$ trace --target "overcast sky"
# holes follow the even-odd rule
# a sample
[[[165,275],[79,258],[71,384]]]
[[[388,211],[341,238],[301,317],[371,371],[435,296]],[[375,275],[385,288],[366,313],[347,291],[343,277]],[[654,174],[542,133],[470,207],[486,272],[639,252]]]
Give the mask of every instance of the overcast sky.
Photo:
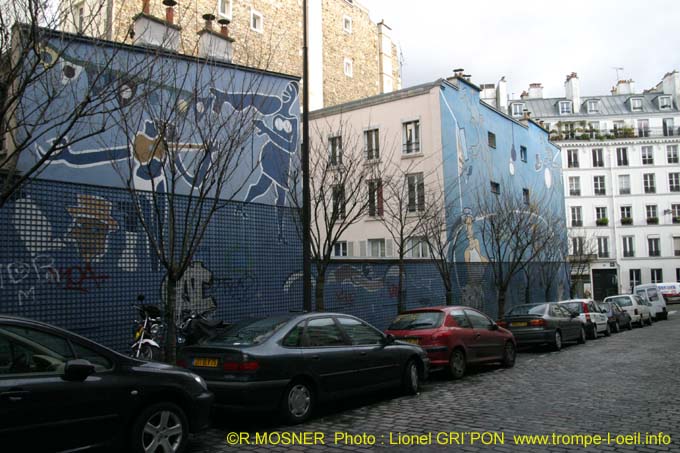
[[[403,87],[451,75],[454,68],[464,68],[474,83],[495,83],[503,74],[509,82],[508,92],[516,97],[533,82],[543,83],[545,97],[563,96],[565,76],[573,71],[579,74],[582,95],[606,95],[616,80],[615,67],[624,67],[618,77],[634,79],[637,92],[649,88],[659,82],[665,73],[674,69],[680,70],[680,36],[677,29],[680,16],[680,1],[674,0],[542,0],[408,0],[358,0],[368,8],[375,22],[383,19],[393,30],[393,38],[401,48],[403,56]]]

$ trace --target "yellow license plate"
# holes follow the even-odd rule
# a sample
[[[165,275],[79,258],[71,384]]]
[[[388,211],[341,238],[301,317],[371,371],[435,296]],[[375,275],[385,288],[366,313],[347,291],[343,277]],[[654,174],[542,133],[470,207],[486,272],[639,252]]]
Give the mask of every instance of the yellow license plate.
[[[406,338],[402,340],[404,341],[413,344],[419,344],[419,340],[414,338]]]
[[[525,327],[529,324],[526,322],[511,322],[510,325],[512,327]]]
[[[194,358],[193,361],[193,366],[198,367],[205,367],[216,368],[218,365],[218,359],[214,358]]]

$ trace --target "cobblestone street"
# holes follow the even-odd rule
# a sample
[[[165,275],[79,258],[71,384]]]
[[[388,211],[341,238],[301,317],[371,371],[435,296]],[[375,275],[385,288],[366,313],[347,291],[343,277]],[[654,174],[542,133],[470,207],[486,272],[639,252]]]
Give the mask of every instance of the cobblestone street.
[[[461,381],[448,381],[435,374],[418,396],[406,397],[392,394],[376,395],[325,409],[308,423],[294,427],[279,426],[275,421],[256,416],[246,418],[217,414],[214,419],[215,428],[193,439],[190,451],[194,453],[252,451],[296,451],[319,452],[335,450],[360,451],[422,452],[443,450],[476,451],[528,451],[555,452],[584,450],[580,445],[521,446],[516,444],[512,435],[533,434],[600,434],[606,439],[602,445],[588,447],[589,451],[643,452],[656,451],[680,452],[680,313],[673,313],[668,321],[657,322],[652,326],[589,341],[584,345],[571,345],[559,352],[527,351],[519,354],[516,366],[508,370],[491,367],[473,370]],[[229,432],[251,432],[251,443],[255,432],[275,432],[323,432],[325,445],[228,445],[225,439]],[[441,446],[437,441],[439,432],[493,432],[505,434],[503,445],[483,446],[480,440],[471,445],[468,435],[464,445]],[[334,441],[335,432],[375,435],[375,445],[345,445]],[[411,435],[432,433],[432,441],[424,440],[425,445],[389,445],[391,432],[393,441],[399,433]],[[646,432],[670,434],[672,441],[671,445],[643,445]],[[615,442],[615,436],[642,433],[637,445],[620,445]],[[607,444],[607,434],[611,434],[611,443]],[[671,312],[679,309],[671,305]],[[440,436],[439,441],[449,438]]]

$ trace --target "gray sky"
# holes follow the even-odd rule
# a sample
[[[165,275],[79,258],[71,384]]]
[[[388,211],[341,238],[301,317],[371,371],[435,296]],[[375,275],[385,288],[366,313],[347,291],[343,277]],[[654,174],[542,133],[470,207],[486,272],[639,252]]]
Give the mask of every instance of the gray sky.
[[[606,95],[616,80],[615,67],[624,67],[619,73],[620,78],[633,78],[638,92],[657,84],[666,72],[680,68],[680,40],[677,29],[680,18],[680,0],[570,0],[565,2],[554,0],[422,0],[418,2],[403,0],[358,0],[370,10],[371,16],[376,21],[383,19],[393,30],[393,38],[401,47],[403,55],[403,86],[408,86],[451,75],[454,68],[464,68],[474,83],[494,83],[504,74],[509,83],[508,91],[517,97],[532,82],[543,83],[545,97],[563,96],[565,76],[575,70],[579,75],[582,95]]]

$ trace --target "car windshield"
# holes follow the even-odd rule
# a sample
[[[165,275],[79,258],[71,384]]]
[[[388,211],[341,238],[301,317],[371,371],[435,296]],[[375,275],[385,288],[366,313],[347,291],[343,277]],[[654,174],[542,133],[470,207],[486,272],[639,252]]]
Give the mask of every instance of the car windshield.
[[[540,315],[544,314],[547,304],[528,304],[526,305],[521,305],[513,307],[507,314],[507,316],[532,315]]]
[[[631,306],[633,304],[632,303],[628,297],[615,297],[607,300],[610,302],[613,302],[617,304],[621,307]]]
[[[277,316],[260,319],[248,319],[238,322],[216,337],[205,341],[201,344],[213,346],[251,346],[261,344],[269,338],[292,318],[289,316]]]
[[[422,312],[406,313],[398,316],[387,329],[390,330],[412,330],[436,328],[440,326],[444,317],[444,313],[440,311],[426,311]]]
[[[575,313],[583,313],[583,303],[581,302],[567,302],[569,303],[565,303],[561,304],[562,306]]]

